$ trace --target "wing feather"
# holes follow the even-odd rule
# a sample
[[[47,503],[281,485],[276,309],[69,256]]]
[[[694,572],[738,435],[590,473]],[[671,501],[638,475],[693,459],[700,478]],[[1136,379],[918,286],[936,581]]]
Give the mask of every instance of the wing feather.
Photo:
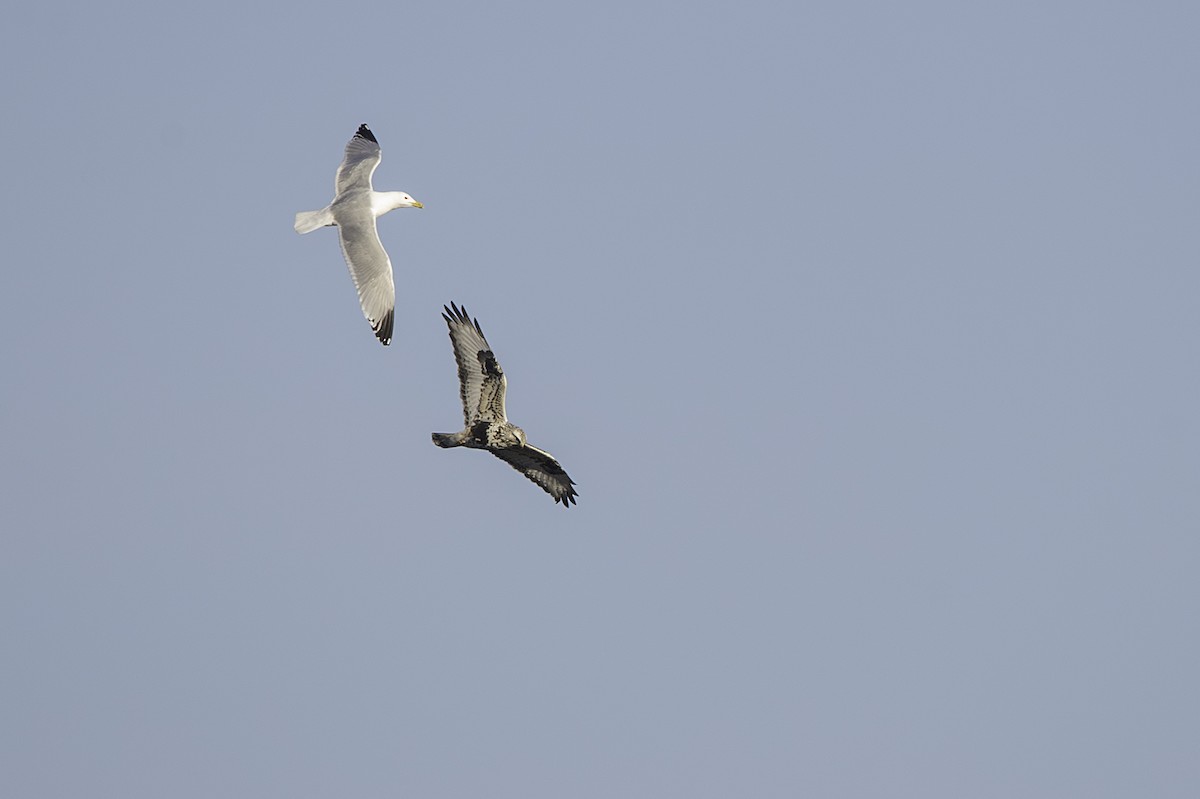
[[[556,459],[548,453],[531,445],[488,450],[493,454],[508,463],[552,496],[556,502],[561,502],[565,508],[576,502],[577,493],[574,488],[574,483]]]
[[[381,342],[386,345],[392,339],[395,302],[395,293],[392,264],[378,236],[375,220],[368,212],[349,219],[344,214],[340,215],[338,227],[342,250],[357,291],[363,312]]]
[[[345,148],[344,158],[337,171],[335,179],[335,196],[357,189],[372,190],[371,178],[381,159],[381,149],[374,135],[365,124],[362,124]]]
[[[447,323],[457,365],[465,422],[468,426],[477,421],[507,422],[505,403],[507,380],[477,321],[470,318],[465,309],[457,306],[452,302],[443,315]]]

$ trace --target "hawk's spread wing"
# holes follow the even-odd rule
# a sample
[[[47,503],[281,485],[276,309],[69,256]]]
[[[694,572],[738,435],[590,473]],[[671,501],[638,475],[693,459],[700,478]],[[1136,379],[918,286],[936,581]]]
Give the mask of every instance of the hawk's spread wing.
[[[565,508],[576,502],[577,493],[573,487],[573,482],[555,458],[548,453],[530,445],[522,447],[511,447],[499,449],[489,449],[492,454],[505,461],[541,487],[557,501],[562,503]]]
[[[372,175],[381,160],[381,149],[374,135],[365,124],[362,124],[345,148],[344,158],[337,171],[335,182],[335,197],[349,190],[360,189],[370,190]]]
[[[443,316],[447,323],[457,365],[465,421],[468,426],[478,420],[498,422],[507,421],[505,408],[506,378],[482,332],[477,321],[472,321],[465,310],[451,303],[450,307],[446,307]]]

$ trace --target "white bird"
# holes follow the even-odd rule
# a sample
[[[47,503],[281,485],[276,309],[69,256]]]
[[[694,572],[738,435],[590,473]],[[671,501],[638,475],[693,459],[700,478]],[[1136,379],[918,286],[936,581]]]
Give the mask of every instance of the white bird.
[[[381,159],[381,150],[376,138],[366,124],[362,124],[346,147],[344,158],[336,173],[334,200],[321,210],[296,213],[294,229],[302,235],[323,226],[337,225],[344,256],[357,289],[363,313],[382,344],[388,345],[392,337],[395,300],[395,293],[391,262],[378,237],[376,218],[396,208],[424,207],[405,192],[378,192],[373,189],[371,178]]]

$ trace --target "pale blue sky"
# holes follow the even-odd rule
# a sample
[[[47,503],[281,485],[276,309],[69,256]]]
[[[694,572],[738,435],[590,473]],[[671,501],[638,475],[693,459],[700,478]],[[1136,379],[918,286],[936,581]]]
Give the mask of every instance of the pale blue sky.
[[[225,2],[180,9],[123,3],[13,8],[2,31],[5,267],[0,271],[1,455],[0,794],[13,797],[860,797],[1195,797],[1200,790],[1200,451],[1199,12],[1193,3],[727,3],[289,4],[285,14]],[[343,145],[365,121],[384,147],[376,187],[407,191],[427,206],[380,220],[398,284],[394,343],[381,348],[362,317],[332,229],[297,237],[292,214],[327,203]],[[454,364],[440,308],[453,299],[478,316],[510,378],[509,414],[579,482],[579,506],[565,511],[504,464],[482,453],[434,448],[428,435],[461,423]]]

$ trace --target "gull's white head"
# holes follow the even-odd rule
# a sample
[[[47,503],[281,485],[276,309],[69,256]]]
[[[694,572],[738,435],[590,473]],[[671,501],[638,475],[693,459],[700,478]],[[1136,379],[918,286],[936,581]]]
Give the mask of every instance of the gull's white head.
[[[393,209],[414,207],[423,209],[423,204],[415,200],[405,192],[395,191],[391,192],[376,192],[371,195],[371,211],[377,218]]]

